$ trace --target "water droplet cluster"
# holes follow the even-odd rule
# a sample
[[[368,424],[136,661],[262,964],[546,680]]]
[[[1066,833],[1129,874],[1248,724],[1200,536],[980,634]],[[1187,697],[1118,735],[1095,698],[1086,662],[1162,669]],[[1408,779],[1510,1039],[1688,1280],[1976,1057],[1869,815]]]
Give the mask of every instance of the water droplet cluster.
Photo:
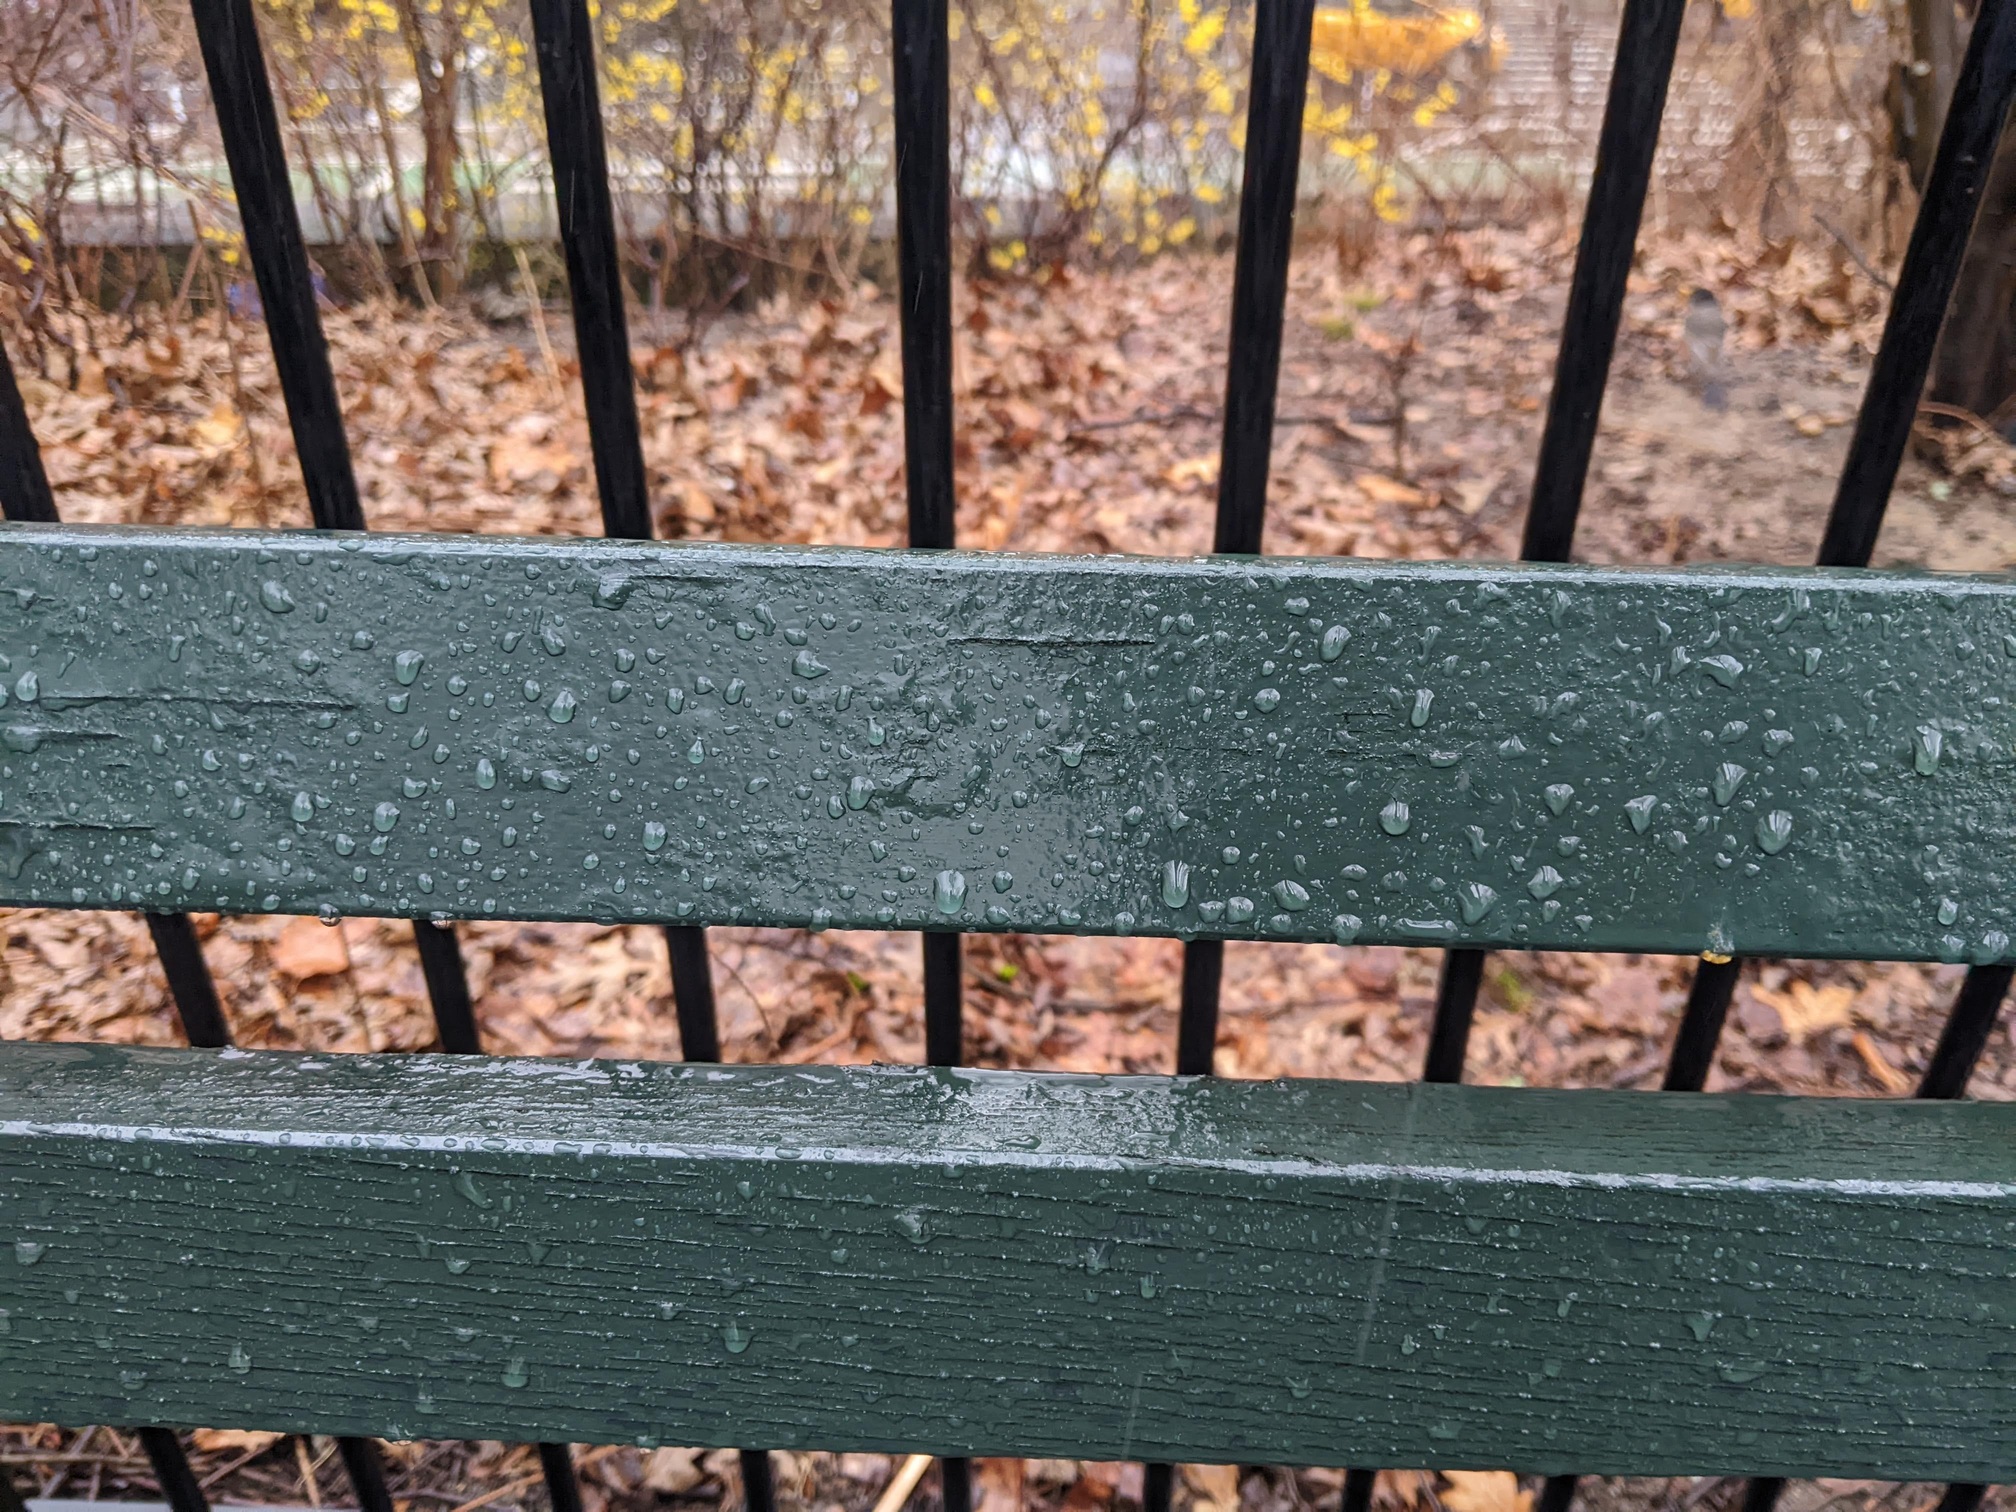
[[[1643,1099],[1356,1083],[1030,1077],[923,1068],[734,1067],[231,1053],[203,1065],[134,1048],[19,1044],[8,1056],[6,1162],[16,1255],[0,1329],[11,1357],[62,1365],[61,1382],[22,1399],[174,1420],[288,1410],[402,1437],[512,1431],[617,1444],[787,1434],[904,1443],[966,1413],[1006,1439],[1119,1453],[1141,1406],[1266,1460],[1311,1460],[1369,1426],[1382,1459],[1457,1441],[1500,1464],[1606,1441],[1639,1452],[1699,1452],[1701,1422],[1644,1406],[1708,1393],[1744,1408],[1722,1433],[1762,1429],[1799,1452],[1835,1383],[1888,1408],[1866,1443],[1882,1454],[1949,1452],[1952,1395],[1994,1369],[2009,1315],[2005,1277],[1974,1262],[2007,1247],[2007,1182],[1933,1180],[1994,1149],[2002,1129],[1932,1124],[1905,1106],[1743,1099],[1651,1110]],[[1216,1394],[1208,1421],[1176,1410],[1202,1390]],[[1858,1314],[1841,1319],[1841,1275],[1856,1277]],[[1795,1396],[1810,1413],[1763,1411]]]
[[[9,901],[134,908],[1064,931],[1984,959],[2006,941],[2012,818],[2004,655],[2016,604],[2001,583],[1290,562],[1000,562],[799,549],[147,533],[44,527],[12,534],[0,573],[0,889]]]

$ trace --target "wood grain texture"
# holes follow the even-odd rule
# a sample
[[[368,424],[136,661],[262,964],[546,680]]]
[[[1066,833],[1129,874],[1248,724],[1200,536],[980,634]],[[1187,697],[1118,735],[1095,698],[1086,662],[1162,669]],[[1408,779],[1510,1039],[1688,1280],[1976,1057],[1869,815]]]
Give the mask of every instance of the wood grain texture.
[[[2016,1462],[2016,1107],[1306,1082],[1268,1084],[899,1069],[759,1068],[15,1046],[0,1048],[0,1186],[13,1254],[0,1304],[0,1414],[11,1420],[158,1421],[405,1437],[782,1445],[1083,1457],[2005,1480]]]
[[[1641,571],[1310,560],[1042,558],[722,546],[144,531],[13,524],[0,533],[0,901],[99,907],[1174,934],[1490,946],[1992,960],[2008,957],[2016,869],[2015,586],[2004,580],[1782,570]]]

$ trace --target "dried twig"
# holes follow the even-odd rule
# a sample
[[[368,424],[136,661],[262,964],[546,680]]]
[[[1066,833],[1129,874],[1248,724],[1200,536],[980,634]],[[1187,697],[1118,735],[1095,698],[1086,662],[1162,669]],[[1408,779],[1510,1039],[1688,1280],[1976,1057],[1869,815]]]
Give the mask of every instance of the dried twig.
[[[519,1476],[503,1483],[484,1494],[458,1504],[450,1512],[474,1512],[534,1485],[543,1479],[543,1469]],[[623,1446],[605,1445],[582,1454],[574,1462],[577,1470],[604,1459],[615,1453]]]
[[[524,292],[536,341],[548,379],[556,391],[561,390],[561,375],[550,340],[539,290],[531,268],[528,254],[522,244],[514,244],[513,250]]]
[[[1986,438],[1999,441],[2005,439],[1989,422],[1977,414],[1960,406],[1929,400],[1921,400],[1917,410],[1922,414],[1928,414],[1958,421],[1973,428]]]
[[[1142,408],[1130,414],[1082,422],[1064,433],[1067,440],[1097,432],[1140,425],[1165,424],[1189,421],[1217,424],[1222,420],[1222,410],[1192,405],[1182,405],[1164,409]],[[1324,415],[1276,415],[1275,426],[1332,425],[1337,417]],[[1391,424],[1390,417],[1383,416],[1371,421],[1362,421],[1351,415],[1353,423]]]
[[[314,1464],[310,1455],[307,1437],[297,1435],[294,1440],[295,1458],[299,1472],[301,1485],[311,1507],[318,1511],[321,1507],[321,1497]]]
[[[1162,424],[1185,420],[1214,423],[1220,420],[1220,411],[1193,405],[1182,405],[1164,409],[1141,408],[1128,415],[1088,421],[1074,427],[1066,433],[1068,438],[1105,430],[1124,428],[1139,424]]]
[[[273,1446],[268,1444],[248,1449],[219,1468],[210,1472],[199,1481],[200,1488],[207,1492],[255,1459],[269,1452]]]
[[[1705,1477],[1691,1488],[1679,1504],[1683,1510],[1692,1508],[1723,1487],[1731,1482],[1732,1477]]]
[[[1828,232],[1863,273],[1887,294],[1894,292],[1893,284],[1869,262],[1851,237],[1828,218],[1816,211],[1813,215],[1814,221],[1824,230]]]
[[[901,1512],[933,1461],[933,1455],[913,1454],[906,1458],[874,1505],[872,1512]]]

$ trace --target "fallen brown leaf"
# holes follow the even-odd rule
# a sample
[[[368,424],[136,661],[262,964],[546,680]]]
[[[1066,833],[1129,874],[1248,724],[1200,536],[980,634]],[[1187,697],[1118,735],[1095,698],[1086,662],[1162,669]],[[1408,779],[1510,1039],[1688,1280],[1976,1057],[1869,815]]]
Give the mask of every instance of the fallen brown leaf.
[[[280,1441],[285,1436],[279,1432],[215,1428],[195,1430],[191,1436],[192,1446],[202,1451],[262,1452]]]
[[[1433,502],[1432,496],[1419,489],[1374,472],[1360,471],[1353,480],[1358,489],[1376,503],[1399,504],[1411,507],[1423,507]]]
[[[1381,1470],[1375,1478],[1374,1504],[1389,1506],[1397,1504],[1413,1510],[1421,1504],[1424,1490],[1429,1489],[1433,1480],[1432,1473],[1409,1470],[1400,1471]]]
[[[1089,1512],[1110,1507],[1117,1487],[1117,1464],[1088,1462],[1082,1465],[1080,1476],[1067,1493],[1060,1507],[1060,1512]]]
[[[580,463],[579,455],[563,443],[531,439],[523,435],[508,433],[490,446],[489,467],[493,485],[501,487],[537,481],[549,489],[553,487]]]
[[[1458,506],[1465,515],[1474,516],[1479,513],[1492,496],[1508,477],[1507,469],[1498,469],[1483,477],[1463,480],[1457,486]]]
[[[325,926],[317,918],[299,917],[290,920],[282,929],[272,949],[274,967],[299,982],[320,976],[339,974],[349,969],[350,958],[343,930]]]
[[[1452,1512],[1530,1512],[1533,1497],[1531,1492],[1520,1491],[1516,1475],[1503,1471],[1446,1471],[1443,1476],[1450,1484],[1441,1494],[1442,1504]]]
[[[1907,1092],[1912,1085],[1911,1080],[1888,1060],[1866,1030],[1857,1030],[1852,1037],[1851,1044],[1871,1076],[1889,1093],[1900,1094]]]
[[[1751,989],[1754,997],[1775,1011],[1789,1041],[1801,1046],[1813,1035],[1849,1024],[1855,993],[1853,988],[1839,984],[1814,985],[1794,978],[1781,992],[1759,987]]]
[[[667,1495],[682,1495],[698,1487],[708,1477],[700,1464],[701,1450],[692,1448],[661,1447],[651,1451],[643,1463],[643,1484],[650,1490]]]
[[[1024,1462],[1018,1459],[986,1458],[974,1461],[973,1472],[977,1490],[977,1512],[1021,1512],[1024,1504]]]
[[[223,448],[234,444],[243,432],[243,419],[229,400],[220,400],[208,414],[191,426],[191,430],[196,439],[205,446]]]
[[[1182,1479],[1192,1493],[1192,1512],[1238,1512],[1239,1500],[1238,1467],[1234,1465],[1200,1465],[1186,1464],[1180,1467]]]

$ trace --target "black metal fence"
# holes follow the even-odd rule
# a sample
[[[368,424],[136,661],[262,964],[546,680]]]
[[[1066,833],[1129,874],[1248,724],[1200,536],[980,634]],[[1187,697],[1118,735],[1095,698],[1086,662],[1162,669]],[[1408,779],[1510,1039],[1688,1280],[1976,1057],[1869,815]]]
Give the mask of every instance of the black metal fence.
[[[1868,564],[1991,164],[2016,88],[2016,0],[1982,0],[1817,558],[1821,566]],[[1626,0],[1522,545],[1526,560],[1569,559],[1686,0]],[[190,0],[315,525],[326,530],[365,527],[251,0]],[[1261,552],[1314,0],[1257,0],[1214,543],[1219,553]],[[529,0],[602,518],[608,536],[643,539],[652,535],[587,0]],[[910,546],[947,549],[955,544],[947,0],[892,0],[906,476]],[[2010,965],[1971,967],[1917,1095],[1961,1097],[2012,980]],[[206,1048],[229,1043],[214,984],[186,915],[147,917],[188,1042]],[[56,509],[13,374],[0,349],[0,499],[9,520],[56,520]],[[1667,1090],[1703,1086],[1737,979],[1738,961],[1709,958],[1698,967],[1664,1080]],[[413,927],[443,1051],[482,1051],[455,933],[424,918]],[[1485,952],[1460,948],[1444,958],[1423,1079],[1460,1082]],[[1177,1073],[1209,1074],[1217,1030],[1224,942],[1193,939],[1184,949]],[[719,1041],[704,930],[665,928],[684,1057],[718,1059]],[[927,1060],[946,1066],[961,1061],[960,936],[927,932],[922,938]],[[143,1426],[140,1436],[174,1512],[207,1512],[207,1501],[172,1430]],[[363,1512],[393,1512],[376,1443],[344,1438],[339,1447]],[[581,1498],[566,1445],[538,1446],[554,1512],[580,1512]],[[740,1465],[751,1512],[772,1512],[768,1456],[745,1450]],[[950,1458],[941,1467],[947,1512],[971,1508],[969,1464]],[[1170,1465],[1147,1467],[1145,1512],[1167,1512],[1174,1480]],[[1340,1512],[1367,1512],[1376,1472],[1349,1470]],[[1565,1475],[1547,1481],[1537,1512],[1566,1512],[1577,1481]],[[1948,1488],[1938,1512],[1975,1512],[1985,1488],[1961,1483]],[[1758,1479],[1747,1491],[1744,1512],[1771,1512],[1783,1482]]]

